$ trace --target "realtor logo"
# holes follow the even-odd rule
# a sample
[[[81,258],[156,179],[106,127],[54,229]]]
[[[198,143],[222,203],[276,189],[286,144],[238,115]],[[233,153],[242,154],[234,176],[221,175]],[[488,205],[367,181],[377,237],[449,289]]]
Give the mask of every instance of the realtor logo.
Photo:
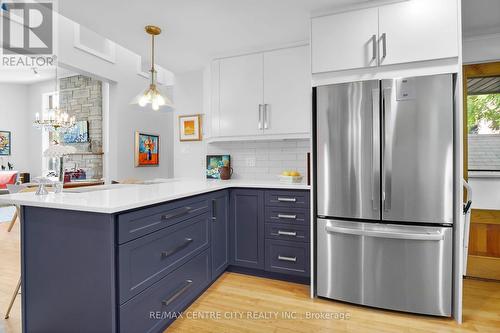
[[[0,10],[2,13],[2,38],[3,54],[32,55],[47,55],[53,53],[53,4],[49,2],[17,2],[15,3],[3,3]]]

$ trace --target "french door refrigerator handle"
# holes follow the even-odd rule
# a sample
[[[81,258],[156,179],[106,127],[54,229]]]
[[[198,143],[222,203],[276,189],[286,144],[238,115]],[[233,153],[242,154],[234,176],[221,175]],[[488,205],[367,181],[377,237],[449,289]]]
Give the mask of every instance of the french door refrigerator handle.
[[[370,230],[354,229],[327,225],[325,228],[326,232],[333,233],[345,234],[363,236],[382,238],[409,240],[436,241],[440,241],[444,239],[444,234],[440,232],[428,233],[410,233],[387,231],[378,231]]]
[[[372,181],[372,207],[376,212],[379,208],[380,200],[380,190],[379,186],[380,172],[380,116],[380,89],[372,89]]]
[[[383,88],[383,116],[384,120],[383,121],[384,125],[383,132],[383,149],[384,161],[383,165],[384,171],[384,186],[383,191],[384,195],[383,200],[384,211],[388,212],[391,210],[392,192],[392,139],[393,131],[391,123],[391,88]]]
[[[258,129],[263,129],[262,122],[262,113],[263,105],[261,104],[259,104],[258,109]]]

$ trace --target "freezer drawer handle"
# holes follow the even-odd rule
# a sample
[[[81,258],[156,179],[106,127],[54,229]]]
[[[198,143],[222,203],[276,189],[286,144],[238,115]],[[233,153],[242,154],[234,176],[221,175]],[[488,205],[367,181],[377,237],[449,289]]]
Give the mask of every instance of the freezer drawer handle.
[[[281,214],[276,215],[279,217],[277,218],[288,219],[297,219],[297,215]]]
[[[279,197],[278,197],[277,200],[280,202],[295,202],[297,201],[296,198]]]
[[[444,235],[440,232],[432,233],[404,233],[385,231],[375,231],[355,229],[346,228],[338,227],[326,226],[325,229],[327,232],[336,233],[356,235],[363,236],[385,238],[411,240],[435,241],[439,241],[444,239]]]
[[[167,300],[163,300],[162,303],[163,306],[167,306],[174,302],[174,301],[191,287],[193,282],[192,280],[188,279],[189,280],[185,280],[185,282],[186,284],[175,293]]]
[[[295,257],[291,257],[278,255],[278,260],[290,262],[296,262],[297,260],[297,258]]]
[[[279,235],[290,236],[295,236],[295,237],[297,236],[297,232],[290,232],[286,231],[278,230],[277,234]]]

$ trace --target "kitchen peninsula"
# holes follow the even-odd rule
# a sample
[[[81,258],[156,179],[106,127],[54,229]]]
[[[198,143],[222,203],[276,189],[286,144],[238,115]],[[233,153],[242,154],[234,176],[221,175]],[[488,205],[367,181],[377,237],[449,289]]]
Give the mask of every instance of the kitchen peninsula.
[[[69,332],[75,328],[87,332],[161,332],[175,319],[167,314],[183,311],[226,270],[309,284],[310,268],[310,203],[309,186],[300,184],[283,184],[278,182],[236,181],[204,181],[173,179],[152,181],[144,184],[103,185],[86,188],[67,189],[64,193],[36,196],[32,193],[22,193],[2,196],[1,201],[21,205],[22,227],[22,304],[24,332]]]

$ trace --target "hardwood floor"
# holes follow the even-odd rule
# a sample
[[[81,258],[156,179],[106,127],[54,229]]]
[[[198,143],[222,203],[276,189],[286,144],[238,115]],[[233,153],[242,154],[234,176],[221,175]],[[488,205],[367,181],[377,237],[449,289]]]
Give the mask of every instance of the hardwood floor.
[[[337,332],[500,332],[500,283],[467,279],[464,284],[464,324],[460,326],[450,319],[413,315],[375,309],[318,299],[312,301],[308,296],[308,287],[302,285],[242,275],[234,273],[226,273],[211,286],[187,311],[184,318],[179,319],[165,332],[197,332],[229,333],[244,332],[254,333],[309,332],[320,333]],[[0,319],[0,332],[17,333],[21,332],[20,295],[16,300],[11,316],[8,320],[4,320],[3,316],[19,276],[19,226],[17,222],[11,233],[7,233],[8,223],[0,223],[0,309],[2,317]],[[349,314],[349,319],[302,319],[308,312],[339,313]],[[278,318],[253,318],[246,312],[278,312]],[[188,319],[186,315],[209,315],[210,311],[221,314],[222,319]],[[296,319],[287,319],[282,317],[282,312],[295,311]],[[225,315],[232,315],[234,319],[224,319]],[[257,317],[258,313],[252,315]]]

